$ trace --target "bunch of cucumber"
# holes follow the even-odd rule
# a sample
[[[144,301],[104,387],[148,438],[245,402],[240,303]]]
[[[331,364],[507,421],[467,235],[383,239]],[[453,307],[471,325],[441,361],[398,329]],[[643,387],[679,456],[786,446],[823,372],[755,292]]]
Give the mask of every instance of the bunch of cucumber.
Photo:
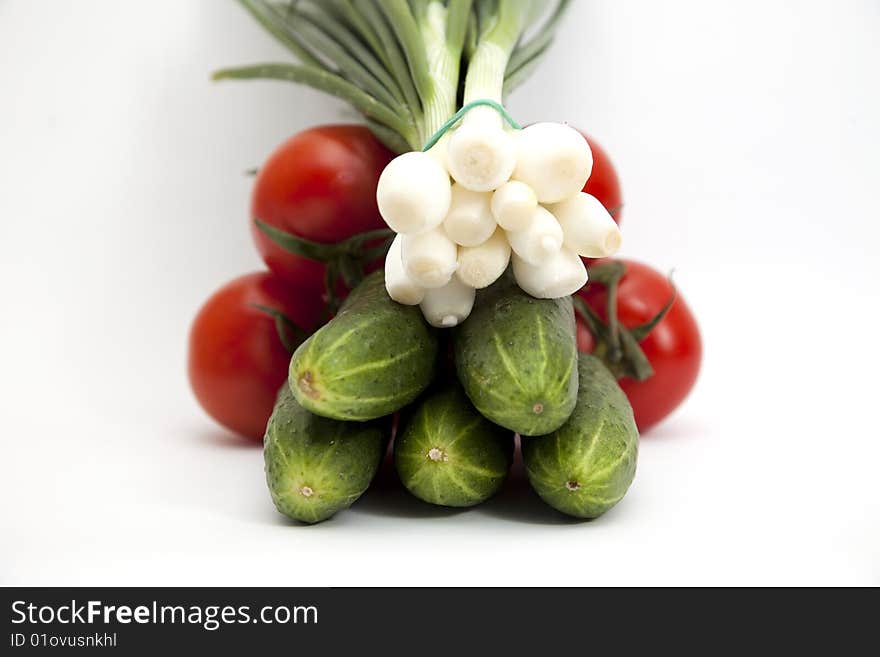
[[[577,353],[573,307],[570,297],[549,300],[530,297],[507,276],[479,293],[473,313],[451,333],[456,373],[444,366],[449,353],[441,347],[441,333],[427,324],[418,308],[395,303],[386,292],[381,270],[367,277],[351,294],[335,317],[303,343],[291,358],[289,382],[281,391],[264,440],[267,481],[277,509],[289,517],[308,523],[319,522],[350,506],[367,488],[377,472],[391,436],[392,415],[400,412],[393,457],[401,481],[414,496],[433,504],[465,508],[486,501],[501,488],[512,465],[515,433],[521,436],[523,461],[530,483],[541,498],[561,512],[580,518],[597,518],[624,496],[635,474],[639,438],[630,405],[611,374],[596,357]]]

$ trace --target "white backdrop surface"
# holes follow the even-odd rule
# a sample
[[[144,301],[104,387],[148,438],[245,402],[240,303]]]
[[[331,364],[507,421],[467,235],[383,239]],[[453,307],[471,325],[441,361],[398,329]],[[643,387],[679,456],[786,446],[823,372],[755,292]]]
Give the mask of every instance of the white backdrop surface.
[[[521,121],[566,120],[594,134],[613,156],[625,186],[624,254],[676,272],[676,281],[698,316],[705,340],[704,368],[697,389],[681,410],[642,440],[638,477],[625,501],[596,523],[570,523],[544,508],[516,476],[501,496],[478,510],[455,514],[425,507],[384,481],[349,512],[317,527],[292,527],[274,511],[264,486],[261,453],[222,431],[203,415],[189,392],[184,367],[187,326],[201,301],[224,281],[260,267],[246,226],[250,179],[243,175],[288,135],[311,124],[354,119],[344,106],[313,92],[280,83],[209,83],[209,72],[217,67],[286,57],[231,1],[199,0],[149,2],[4,0],[0,13],[0,584],[192,584],[317,585],[880,584],[880,433],[877,426],[878,314],[880,176],[880,4],[873,0],[822,1],[750,0],[739,2],[578,0],[541,71],[512,98],[511,110]]]

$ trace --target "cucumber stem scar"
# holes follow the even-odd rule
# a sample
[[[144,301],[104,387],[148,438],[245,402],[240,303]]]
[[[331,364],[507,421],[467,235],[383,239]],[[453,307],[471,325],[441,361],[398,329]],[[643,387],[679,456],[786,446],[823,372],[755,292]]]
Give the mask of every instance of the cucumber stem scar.
[[[569,480],[571,481],[566,482],[565,486],[567,490],[572,491],[572,492],[577,490],[581,487],[579,482],[574,480]]]
[[[540,403],[535,403],[532,410],[537,415],[541,414],[543,412],[544,408],[543,404],[539,402]]]
[[[312,386],[313,377],[310,371],[307,370],[301,374],[297,381],[299,389],[307,396],[313,399],[317,399],[319,395],[318,391]]]
[[[300,492],[303,496],[307,498],[311,497],[314,493],[314,491],[311,487],[306,485],[301,487]]]
[[[444,462],[448,461],[448,456],[445,451],[435,447],[430,449],[427,454],[429,459],[435,462]]]

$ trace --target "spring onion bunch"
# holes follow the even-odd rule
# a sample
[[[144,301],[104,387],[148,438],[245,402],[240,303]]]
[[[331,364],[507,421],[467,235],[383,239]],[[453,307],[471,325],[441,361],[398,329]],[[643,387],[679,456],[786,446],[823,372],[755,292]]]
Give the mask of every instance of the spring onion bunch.
[[[620,232],[609,214],[597,199],[582,192],[593,165],[589,146],[578,132],[563,124],[539,123],[520,129],[502,106],[507,94],[530,75],[549,46],[570,0],[302,0],[284,3],[240,0],[241,4],[298,59],[298,63],[272,63],[218,71],[214,78],[270,78],[302,83],[340,97],[360,111],[376,137],[400,155],[385,168],[377,187],[378,210],[396,235],[388,251],[384,270],[389,295],[401,304],[420,305],[428,322],[439,327],[455,326],[470,314],[477,290],[497,280],[510,267],[519,286],[534,297],[551,298],[572,294],[586,283],[587,273],[580,257],[605,257],[620,247]]]

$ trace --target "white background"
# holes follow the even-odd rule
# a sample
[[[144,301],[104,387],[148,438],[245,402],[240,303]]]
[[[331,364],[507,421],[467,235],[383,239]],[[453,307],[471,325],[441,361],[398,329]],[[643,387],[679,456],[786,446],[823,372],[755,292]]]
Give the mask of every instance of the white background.
[[[354,118],[340,103],[284,83],[209,83],[215,67],[286,57],[231,1],[146,2],[5,0],[0,9],[0,584],[484,585],[701,584],[880,584],[880,435],[877,418],[880,173],[880,4],[873,0],[826,1],[578,0],[544,68],[512,98],[511,110],[522,121],[567,120],[595,134],[614,156],[625,188],[625,253],[677,272],[676,281],[699,317],[705,340],[705,365],[696,392],[674,416],[642,440],[638,477],[625,501],[596,523],[569,523],[541,505],[517,476],[499,498],[479,509],[458,514],[427,508],[385,482],[346,513],[317,527],[290,526],[274,511],[264,486],[261,453],[217,428],[193,402],[185,377],[185,338],[190,320],[203,299],[224,281],[260,266],[246,227],[250,179],[243,175],[287,136],[308,125]]]

